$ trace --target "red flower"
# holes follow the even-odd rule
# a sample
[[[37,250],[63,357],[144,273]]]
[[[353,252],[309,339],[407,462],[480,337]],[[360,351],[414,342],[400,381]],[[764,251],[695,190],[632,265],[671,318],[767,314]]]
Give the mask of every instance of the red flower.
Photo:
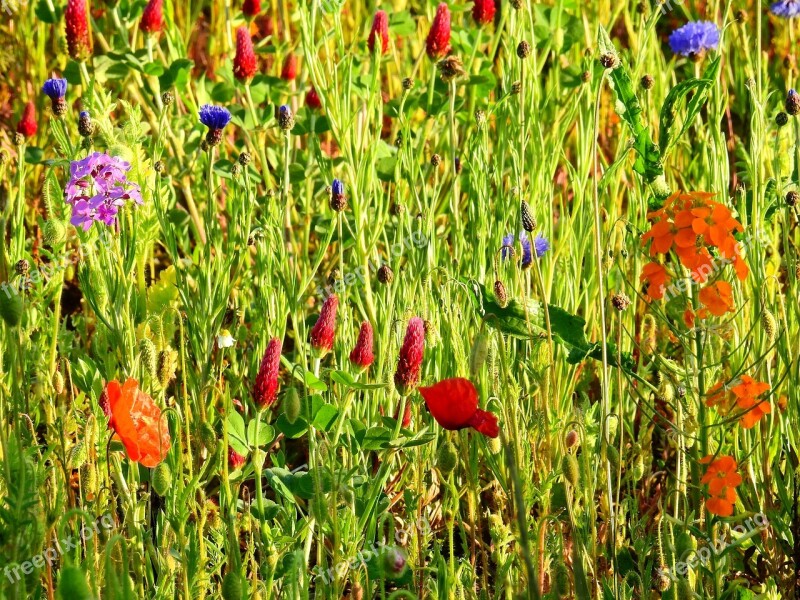
[[[358,338],[356,344],[349,357],[350,361],[356,366],[366,370],[374,361],[373,346],[373,331],[372,327],[368,321],[364,321],[361,326]]]
[[[418,317],[413,317],[409,321],[403,344],[400,350],[396,372],[394,376],[394,383],[401,395],[407,396],[414,390],[419,382],[420,372],[424,353],[425,341],[425,332],[424,321]]]
[[[163,0],[149,0],[142,14],[140,25],[140,29],[144,32],[153,34],[161,32],[163,25]]]
[[[17,133],[21,134],[28,139],[36,134],[38,127],[36,119],[36,114],[34,102],[28,102],[25,107],[21,118],[17,127]]]
[[[130,377],[122,386],[117,380],[108,382],[101,398],[101,406],[107,401],[104,411],[110,414],[109,424],[121,440],[130,459],[149,468],[156,467],[166,456],[172,444],[167,420],[150,396],[138,389],[138,382]]]
[[[472,11],[472,15],[475,22],[479,25],[485,25],[491,23],[494,18],[496,10],[495,0],[475,0]]]
[[[320,312],[320,316],[310,332],[310,338],[311,344],[314,349],[322,354],[332,350],[335,336],[335,327],[336,315],[338,304],[338,296],[332,294],[326,298]]]
[[[470,427],[489,437],[496,438],[499,434],[497,417],[493,414],[478,408],[478,393],[474,386],[469,380],[462,378],[453,378],[444,380],[430,387],[421,387],[419,390],[424,399],[429,410],[434,418],[444,429],[453,430],[458,430]]]
[[[294,80],[297,76],[297,58],[295,54],[290,54],[285,58],[281,73],[281,78],[286,81],[290,81]]]
[[[426,52],[431,59],[437,60],[447,55],[450,51],[450,37],[451,33],[450,20],[450,12],[446,3],[443,2],[438,5],[435,17],[426,40]]]
[[[234,470],[238,469],[244,465],[246,461],[246,457],[241,455],[235,451],[232,447],[229,447],[228,455],[229,467]]]
[[[65,19],[65,30],[69,55],[74,59],[79,60],[85,57],[91,50],[91,40],[89,30],[89,25],[86,2],[88,0],[68,0],[64,15]]]
[[[272,338],[269,343],[262,359],[256,379],[253,393],[255,403],[262,408],[270,406],[275,401],[279,385],[279,378],[278,380],[282,342],[277,338]]]
[[[260,0],[244,0],[242,11],[246,17],[255,17],[260,13],[261,9],[261,4]]]
[[[251,79],[257,73],[257,62],[253,47],[252,40],[247,27],[243,26],[237,29],[236,36],[237,40],[235,57],[233,63],[233,72],[237,80],[245,82]]]
[[[314,87],[311,87],[307,93],[305,99],[306,104],[310,109],[315,110],[319,110],[322,106],[320,98]]]
[[[388,17],[386,12],[382,10],[378,10],[375,14],[368,39],[368,46],[371,53],[374,53],[375,49],[376,39],[380,36],[381,44],[381,53],[387,53],[389,39],[388,36]]]

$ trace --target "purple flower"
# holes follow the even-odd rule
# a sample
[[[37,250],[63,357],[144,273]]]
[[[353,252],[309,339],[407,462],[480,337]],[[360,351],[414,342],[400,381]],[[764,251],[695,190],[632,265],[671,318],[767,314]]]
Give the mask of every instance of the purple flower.
[[[502,238],[502,252],[501,250],[502,259],[505,260],[510,257],[509,256],[513,250],[514,240],[514,233],[510,233]]]
[[[205,104],[199,108],[199,116],[201,123],[211,130],[221,130],[231,121],[231,113],[225,108],[220,106]]]
[[[526,232],[522,231],[520,234],[519,239],[521,243],[523,251],[522,261],[521,265],[523,269],[527,269],[532,263],[532,250],[531,243],[527,236]]]
[[[337,179],[333,179],[331,187],[331,192],[334,197],[342,197],[344,194],[344,185],[341,180]]]
[[[800,15],[800,0],[780,0],[770,5],[770,11],[776,16],[784,18],[793,18]]]
[[[541,235],[537,235],[533,241],[534,246],[537,258],[541,258],[551,247],[549,242],[546,238]]]
[[[126,174],[132,165],[120,158],[96,152],[83,159],[70,164],[70,179],[65,188],[65,201],[73,207],[71,223],[88,231],[95,221],[111,226],[115,224],[119,209],[130,201],[138,205],[143,203],[139,186],[129,181]]]
[[[670,35],[669,42],[671,48],[674,53],[686,56],[695,55],[707,50],[717,48],[720,40],[720,34],[718,26],[715,23],[707,21],[700,21],[696,22],[690,22],[675,31]]]
[[[42,87],[42,91],[52,100],[56,100],[65,97],[67,88],[67,79],[52,78],[47,80],[46,80]]]

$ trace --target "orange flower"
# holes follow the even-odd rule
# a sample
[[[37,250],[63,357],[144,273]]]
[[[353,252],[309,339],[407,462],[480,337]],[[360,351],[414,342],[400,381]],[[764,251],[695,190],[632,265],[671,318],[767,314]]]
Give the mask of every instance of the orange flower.
[[[688,329],[693,329],[695,324],[695,319],[696,315],[691,308],[687,308],[683,314],[683,319],[685,324]]]
[[[100,400],[104,410],[109,418],[109,424],[121,440],[130,459],[149,468],[155,467],[164,459],[171,446],[171,440],[167,420],[150,396],[138,389],[138,381],[129,377],[122,386],[117,380],[109,381]]]
[[[720,381],[707,390],[706,396],[707,396],[705,404],[710,407],[720,406],[726,402],[726,391],[723,387],[723,382]]]
[[[653,239],[650,249],[650,256],[660,253],[667,254],[671,250],[677,230],[671,222],[667,220],[660,220],[651,227],[651,229],[642,236],[642,244],[646,244],[648,240]]]
[[[663,298],[666,285],[670,280],[669,275],[663,265],[653,262],[644,266],[642,273],[640,277],[640,281],[647,281],[649,285],[647,293],[652,299],[657,300]]]
[[[730,456],[721,456],[715,460],[711,454],[698,461],[702,464],[709,464],[707,471],[701,480],[701,484],[708,484],[710,499],[706,502],[706,506],[710,513],[720,516],[732,516],[736,497],[735,487],[742,483],[742,477],[738,474],[736,461]]]
[[[746,411],[742,416],[740,422],[743,428],[748,429],[753,427],[765,415],[771,413],[771,407],[768,400],[757,400],[759,396],[770,389],[769,383],[759,382],[747,375],[743,375],[740,380],[739,384],[731,388],[731,390],[736,398],[736,402],[739,407]]]
[[[721,317],[727,312],[733,311],[734,307],[732,295],[732,288],[728,282],[721,280],[707,286],[700,291],[699,296],[700,301],[705,307],[697,314],[702,318],[707,317],[709,312],[714,316]]]

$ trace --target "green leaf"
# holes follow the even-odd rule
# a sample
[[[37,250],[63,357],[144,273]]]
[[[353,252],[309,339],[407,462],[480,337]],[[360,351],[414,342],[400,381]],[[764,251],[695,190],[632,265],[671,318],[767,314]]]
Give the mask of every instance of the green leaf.
[[[323,404],[314,416],[313,423],[312,423],[315,428],[327,432],[333,425],[339,413],[336,407],[330,404]]]
[[[282,414],[275,423],[275,427],[289,439],[296,439],[304,435],[308,428],[308,423],[303,418],[299,418],[293,423],[289,423],[285,415]]]
[[[230,412],[227,421],[228,444],[239,454],[245,456],[249,453],[249,449],[243,416],[234,410]]]
[[[172,62],[170,66],[159,78],[159,83],[162,90],[168,89],[174,86],[180,89],[184,89],[189,80],[190,71],[194,64],[191,60],[183,58]]]
[[[366,431],[362,440],[361,441],[361,446],[363,450],[378,450],[388,448],[391,440],[391,432],[385,427],[371,427]]]
[[[611,86],[615,92],[617,101],[616,110],[618,114],[628,125],[634,137],[634,147],[639,155],[639,159],[633,169],[644,177],[648,183],[652,183],[664,173],[659,148],[652,141],[649,133],[642,119],[642,107],[635,93],[633,84],[627,68],[622,62],[605,29],[601,26],[599,30],[599,46],[602,54],[614,54],[617,58],[618,65],[609,71]]]
[[[349,373],[342,371],[334,371],[329,375],[332,381],[348,388],[360,390],[376,390],[383,389],[387,386],[383,384],[367,384],[356,381]]]
[[[40,22],[50,24],[57,23],[61,17],[61,10],[57,7],[52,10],[50,9],[51,3],[46,0],[40,0],[36,3],[35,14]]]
[[[249,421],[247,428],[247,441],[250,446],[255,447],[262,447],[270,443],[275,437],[273,427],[263,422],[259,424],[257,419],[253,419]],[[258,427],[258,433],[256,438],[256,427]]]

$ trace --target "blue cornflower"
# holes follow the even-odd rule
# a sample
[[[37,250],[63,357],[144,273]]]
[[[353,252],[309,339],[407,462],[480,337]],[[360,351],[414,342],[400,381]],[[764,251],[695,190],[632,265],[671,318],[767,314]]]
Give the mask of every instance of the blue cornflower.
[[[219,106],[206,104],[200,107],[199,112],[200,121],[211,130],[221,130],[231,121],[231,113],[226,108]]]
[[[520,234],[519,239],[521,243],[523,251],[522,261],[521,265],[523,269],[527,269],[532,263],[532,250],[531,243],[527,236],[526,232],[522,231]]]
[[[514,239],[514,233],[510,233],[502,238],[502,246],[501,255],[503,260],[507,259],[513,251]]]
[[[341,180],[335,178],[332,182],[331,188],[331,192],[333,196],[340,197],[344,195],[344,185]]]
[[[330,190],[331,192],[329,203],[332,209],[337,212],[341,212],[346,206],[346,200],[344,194],[344,185],[342,181],[335,178],[332,182]]]
[[[546,238],[539,234],[535,238],[533,242],[537,258],[541,258],[551,247],[549,242]]]
[[[294,126],[295,122],[292,110],[288,105],[281,105],[278,109],[278,113],[277,118],[279,125],[282,130],[287,131],[291,130]]]
[[[715,23],[707,21],[699,21],[695,22],[690,22],[673,32],[669,38],[669,43],[671,48],[674,53],[686,56],[695,55],[707,50],[717,48],[720,40],[720,32],[718,27]]]
[[[67,90],[67,79],[52,78],[45,81],[42,87],[42,90],[50,99],[54,101],[60,98],[64,98]]]
[[[219,106],[207,104],[200,107],[199,112],[200,121],[209,128],[206,138],[206,142],[211,146],[218,145],[222,139],[222,130],[231,121],[231,114],[226,108]]]
[[[79,119],[86,119],[90,118],[90,114],[89,112],[84,110],[79,113]]]
[[[796,90],[790,89],[787,95],[785,102],[785,109],[788,114],[794,116],[800,114],[800,94],[798,94]]]
[[[775,15],[784,18],[792,18],[800,16],[800,0],[780,0],[770,5],[770,11]]]
[[[52,111],[55,116],[60,117],[66,113],[67,109],[67,104],[65,98],[67,87],[67,83],[66,79],[53,78],[46,80],[41,89],[51,100]]]

